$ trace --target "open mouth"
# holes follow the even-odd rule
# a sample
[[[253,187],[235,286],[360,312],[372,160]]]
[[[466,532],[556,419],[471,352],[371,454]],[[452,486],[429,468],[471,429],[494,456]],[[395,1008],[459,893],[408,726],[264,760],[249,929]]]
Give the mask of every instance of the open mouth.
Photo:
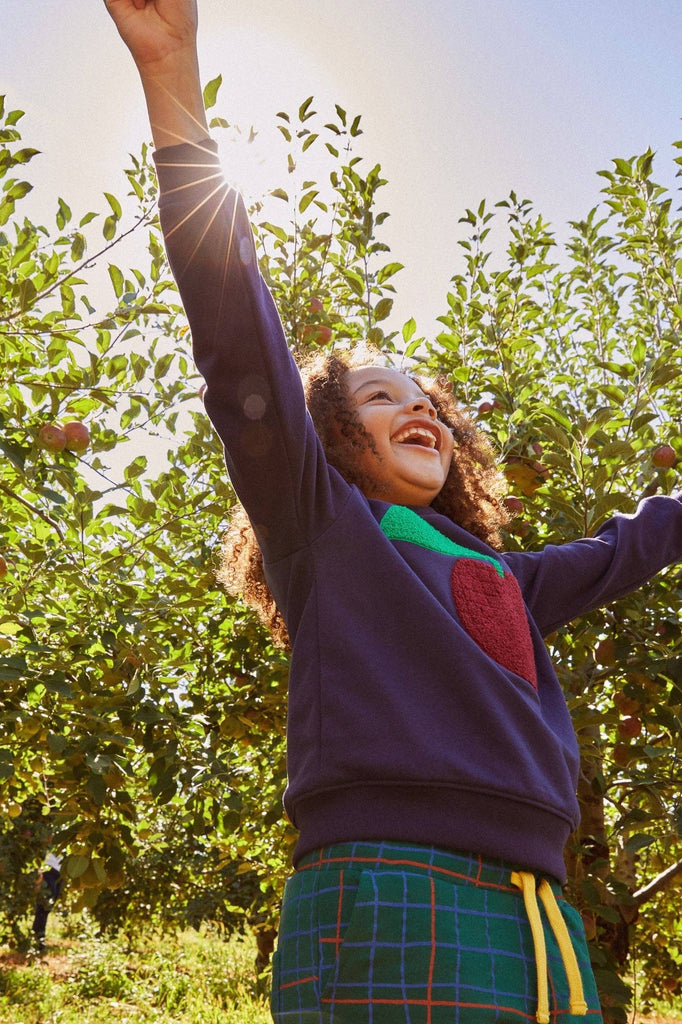
[[[393,443],[418,447],[438,451],[440,446],[440,436],[433,430],[415,425],[404,428],[392,437]]]

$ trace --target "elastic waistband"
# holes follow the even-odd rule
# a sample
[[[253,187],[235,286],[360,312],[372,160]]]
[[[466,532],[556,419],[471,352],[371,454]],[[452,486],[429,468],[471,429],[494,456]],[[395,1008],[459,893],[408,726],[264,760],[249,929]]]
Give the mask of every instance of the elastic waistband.
[[[370,870],[374,872],[391,871],[399,868],[416,873],[439,877],[457,884],[477,886],[518,893],[518,887],[512,880],[512,874],[524,869],[519,865],[467,853],[447,850],[433,846],[392,842],[347,842],[328,845],[303,855],[297,866],[297,871],[316,869],[321,870]],[[561,895],[561,887],[556,879],[547,876],[547,881],[555,895]]]

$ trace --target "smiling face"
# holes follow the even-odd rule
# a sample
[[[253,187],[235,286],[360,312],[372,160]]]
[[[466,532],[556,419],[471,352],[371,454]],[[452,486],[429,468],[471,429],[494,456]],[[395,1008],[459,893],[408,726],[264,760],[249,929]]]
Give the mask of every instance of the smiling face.
[[[418,506],[429,505],[442,489],[449,471],[453,450],[453,440],[450,431],[438,418],[433,404],[417,383],[399,371],[386,367],[369,366],[348,371],[345,378],[352,409],[373,443],[358,454],[357,458],[364,476],[372,484],[362,488],[366,496],[398,504]]]

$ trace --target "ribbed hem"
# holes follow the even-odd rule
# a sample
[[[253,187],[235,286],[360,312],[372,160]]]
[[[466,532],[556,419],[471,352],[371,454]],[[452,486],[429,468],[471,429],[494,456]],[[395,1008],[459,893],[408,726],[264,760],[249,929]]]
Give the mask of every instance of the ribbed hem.
[[[500,859],[524,869],[551,876],[562,883],[566,877],[563,850],[572,828],[569,820],[544,808],[482,792],[461,791],[448,787],[437,788],[417,786],[377,785],[338,789],[297,801],[291,815],[301,835],[294,852],[294,866],[308,852],[333,843],[360,841],[413,842]]]

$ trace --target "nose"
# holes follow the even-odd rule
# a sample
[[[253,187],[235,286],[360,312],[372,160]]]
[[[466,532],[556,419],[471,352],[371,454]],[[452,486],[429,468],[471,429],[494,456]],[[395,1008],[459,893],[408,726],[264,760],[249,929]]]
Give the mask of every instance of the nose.
[[[417,413],[426,413],[430,418],[435,420],[437,417],[437,412],[430,399],[425,395],[408,401],[408,406],[411,411]]]

